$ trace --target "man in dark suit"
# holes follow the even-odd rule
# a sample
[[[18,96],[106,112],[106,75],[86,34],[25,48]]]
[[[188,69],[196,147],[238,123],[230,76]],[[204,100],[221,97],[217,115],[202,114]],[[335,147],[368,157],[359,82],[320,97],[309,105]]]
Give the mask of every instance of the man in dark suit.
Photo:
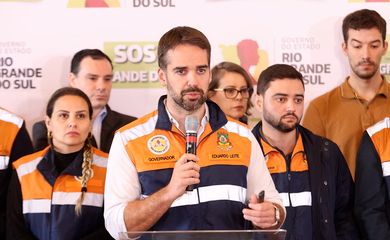
[[[93,107],[93,127],[92,132],[94,145],[103,151],[108,153],[112,142],[115,131],[126,124],[136,119],[135,117],[122,114],[112,110],[110,108],[107,104],[108,103],[112,87],[113,67],[111,60],[105,53],[97,49],[83,49],[75,54],[71,62],[71,71],[69,74],[69,80],[70,86],[81,89],[89,98]],[[47,134],[47,130],[44,121],[41,121],[34,124],[32,133],[34,149],[39,151],[48,145]]]

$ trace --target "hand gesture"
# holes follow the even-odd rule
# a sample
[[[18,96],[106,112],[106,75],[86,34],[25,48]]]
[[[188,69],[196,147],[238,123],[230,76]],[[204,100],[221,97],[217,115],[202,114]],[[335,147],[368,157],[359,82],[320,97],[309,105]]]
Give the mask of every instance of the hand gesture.
[[[275,226],[276,220],[275,208],[273,204],[270,202],[264,201],[263,203],[259,203],[258,204],[257,199],[255,194],[253,194],[250,199],[248,206],[250,208],[247,208],[243,209],[244,220],[245,219],[251,221],[254,226],[259,228],[264,229],[270,228]]]
[[[180,158],[175,164],[171,179],[167,186],[167,190],[170,196],[174,199],[176,199],[184,193],[187,186],[197,184],[200,182],[199,176],[200,178],[199,170],[200,172],[200,167],[197,163],[199,159],[196,155],[192,154],[183,154]]]

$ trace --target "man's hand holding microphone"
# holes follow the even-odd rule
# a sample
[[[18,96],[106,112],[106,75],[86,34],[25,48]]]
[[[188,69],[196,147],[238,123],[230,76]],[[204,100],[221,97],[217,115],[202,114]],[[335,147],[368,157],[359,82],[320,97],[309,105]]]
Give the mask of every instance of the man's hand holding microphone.
[[[186,191],[192,191],[197,183],[198,185],[200,181],[200,167],[198,164],[199,159],[196,155],[197,141],[197,133],[199,126],[198,119],[194,116],[189,115],[185,119],[186,141],[186,153],[182,155],[175,165],[170,182],[167,187],[168,192],[171,193],[173,198],[175,199],[179,197]]]

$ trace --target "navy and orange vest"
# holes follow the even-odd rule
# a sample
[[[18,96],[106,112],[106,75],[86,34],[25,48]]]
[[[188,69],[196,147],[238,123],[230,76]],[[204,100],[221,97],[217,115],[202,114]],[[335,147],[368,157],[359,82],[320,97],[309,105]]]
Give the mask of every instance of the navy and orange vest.
[[[233,120],[228,120],[216,104],[207,101],[210,117],[204,131],[199,138],[197,149],[197,155],[200,160],[200,184],[192,191],[188,191],[174,201],[171,207],[150,230],[172,230],[241,229],[245,227],[242,211],[245,205],[247,182],[247,172],[251,154],[251,142],[249,138],[250,131],[247,126]],[[125,148],[138,173],[141,186],[141,197],[145,198],[166,186],[170,181],[175,163],[185,152],[185,136],[171,123],[166,111],[164,103],[164,96],[159,101],[159,109],[120,129],[119,132],[126,141]]]
[[[256,132],[256,137],[263,151],[267,167],[278,191],[283,201],[283,204],[286,208],[286,219],[282,227],[282,228],[287,230],[287,239],[291,239],[308,240],[312,239],[312,195],[310,183],[309,168],[305,152],[301,134],[298,135],[297,141],[292,153],[288,156],[286,156],[277,148],[266,142],[258,131],[260,131],[260,123],[252,130]]]
[[[21,187],[23,203],[23,213],[26,225],[37,238],[42,239],[78,239],[91,233],[100,228],[104,224],[103,211],[103,196],[106,171],[107,158],[107,154],[93,147],[93,160],[92,164],[93,174],[92,178],[88,182],[84,200],[82,203],[81,216],[76,216],[75,209],[76,202],[81,194],[81,184],[76,177],[81,175],[81,166],[83,158],[82,151],[71,164],[58,176],[53,163],[53,153],[48,146],[46,149],[21,158],[12,164],[16,170]]]
[[[5,110],[0,109],[0,131],[1,135],[0,140],[0,170],[7,169],[9,164],[12,147],[16,137],[19,131],[23,124],[24,120],[21,118]]]

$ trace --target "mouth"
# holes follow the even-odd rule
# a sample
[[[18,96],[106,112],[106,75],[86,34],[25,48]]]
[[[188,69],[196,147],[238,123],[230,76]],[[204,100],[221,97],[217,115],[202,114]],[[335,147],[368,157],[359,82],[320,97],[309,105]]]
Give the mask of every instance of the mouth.
[[[80,134],[78,132],[72,131],[65,134],[68,136],[79,136]]]
[[[236,106],[232,108],[235,108],[233,109],[239,110],[243,110],[244,108],[244,106]]]
[[[197,92],[187,92],[183,94],[183,96],[187,96],[189,99],[190,100],[196,100],[200,98],[201,97],[201,93]]]
[[[375,65],[371,62],[363,62],[359,63],[359,65],[360,66],[365,68],[374,66]]]
[[[94,97],[97,99],[107,99],[107,96],[105,95],[98,95]]]
[[[288,116],[284,116],[282,119],[289,121],[297,121],[297,117],[292,115],[286,115]]]

